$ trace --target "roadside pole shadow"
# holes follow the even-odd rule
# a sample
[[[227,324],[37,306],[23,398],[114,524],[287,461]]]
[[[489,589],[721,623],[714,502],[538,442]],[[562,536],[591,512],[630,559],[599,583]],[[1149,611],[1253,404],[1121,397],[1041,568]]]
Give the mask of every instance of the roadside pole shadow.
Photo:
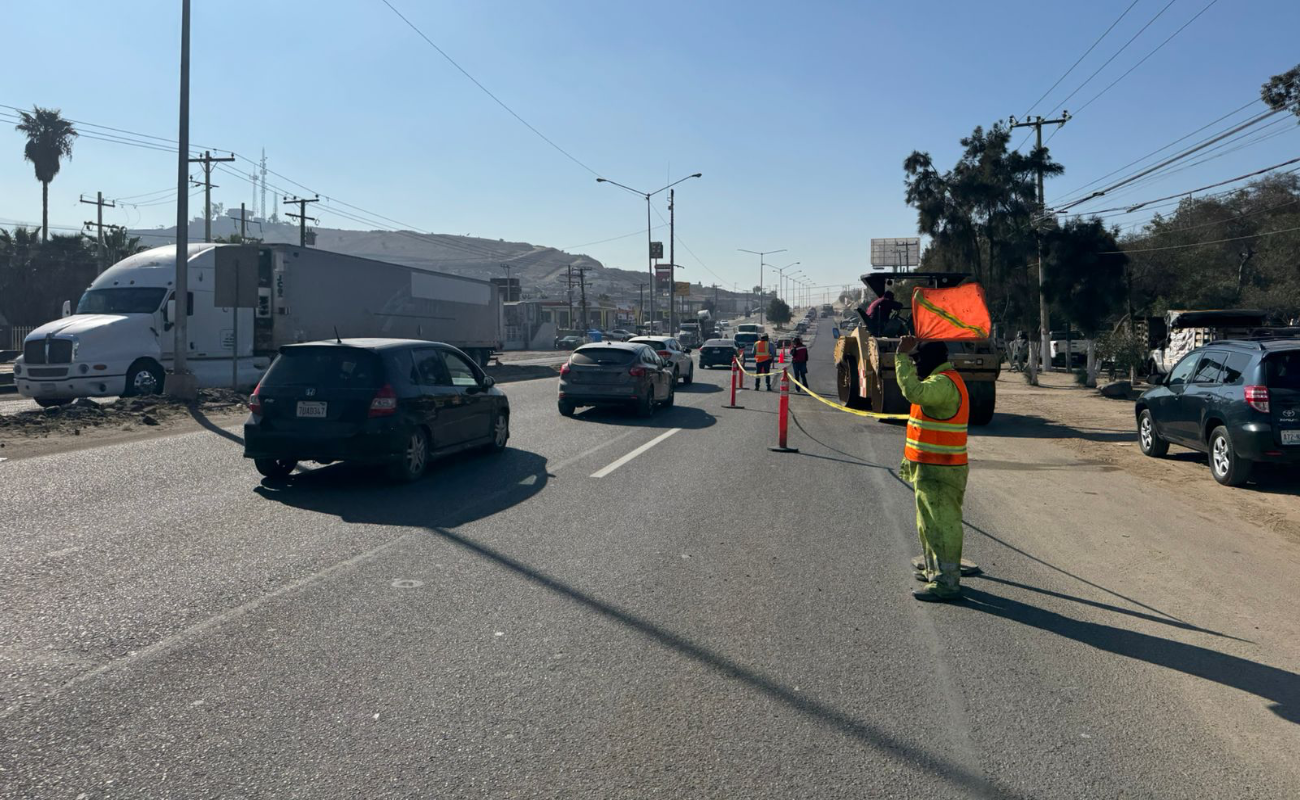
[[[204,429],[243,447],[245,443],[243,437],[230,431],[224,429],[218,426],[194,406],[188,406],[187,410],[192,419],[198,423]]]
[[[930,771],[954,785],[969,790],[982,797],[1019,798],[1023,796],[995,785],[984,775],[973,772],[937,754],[899,740],[875,726],[798,692],[772,678],[583,591],[486,545],[443,527],[429,527],[429,532],[535,585],[566,598],[586,609],[620,624],[671,650],[731,679],[736,680],[781,703],[864,744]]]
[[[979,590],[962,587],[965,607],[1062,636],[1102,651],[1145,662],[1247,692],[1271,702],[1270,710],[1286,721],[1300,725],[1300,675],[1243,658],[1200,647],[1108,625],[1078,620]]]

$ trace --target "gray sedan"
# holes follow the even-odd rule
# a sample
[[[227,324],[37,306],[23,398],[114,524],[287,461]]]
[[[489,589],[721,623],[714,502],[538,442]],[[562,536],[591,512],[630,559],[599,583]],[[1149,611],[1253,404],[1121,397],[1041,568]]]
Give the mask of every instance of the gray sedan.
[[[561,367],[558,397],[558,410],[562,416],[572,416],[578,406],[611,405],[634,406],[640,416],[649,417],[657,406],[673,406],[675,399],[674,366],[644,344],[604,342],[585,345],[575,350],[568,362]]]

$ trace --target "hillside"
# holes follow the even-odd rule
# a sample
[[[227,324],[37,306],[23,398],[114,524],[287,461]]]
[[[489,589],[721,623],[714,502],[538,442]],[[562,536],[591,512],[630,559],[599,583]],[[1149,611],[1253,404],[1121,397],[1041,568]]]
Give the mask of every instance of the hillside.
[[[646,272],[607,267],[591,256],[569,253],[551,247],[527,243],[440,234],[425,235],[406,231],[354,230],[319,227],[315,228],[317,248],[363,257],[484,279],[505,277],[508,269],[510,277],[519,279],[525,297],[559,298],[566,296],[568,269],[585,267],[588,298],[594,298],[604,294],[617,303],[638,302],[640,286],[648,281]],[[249,236],[259,236],[267,242],[297,242],[299,237],[298,226],[284,223],[254,222],[249,224]],[[238,222],[227,217],[219,217],[212,222],[213,238],[238,234]],[[159,235],[168,235],[174,227],[131,232],[148,234],[145,243],[156,243]],[[190,224],[190,238],[201,240],[204,234],[202,220]],[[730,298],[733,293],[722,291],[719,296]],[[693,286],[702,296],[704,289]],[[577,276],[574,272],[576,297]]]

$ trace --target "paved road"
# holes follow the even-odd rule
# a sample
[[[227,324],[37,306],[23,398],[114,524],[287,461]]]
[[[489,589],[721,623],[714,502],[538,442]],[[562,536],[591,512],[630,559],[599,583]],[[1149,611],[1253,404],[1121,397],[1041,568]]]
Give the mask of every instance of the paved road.
[[[1096,542],[1069,549],[1043,508],[1010,513],[994,483],[971,482],[968,554],[989,568],[962,607],[915,604],[907,561],[915,549],[911,490],[895,477],[902,431],[795,398],[797,454],[774,454],[777,394],[743,392],[744,410],[723,410],[725,373],[718,370],[679,392],[677,407],[645,420],[607,410],[558,417],[552,380],[510,384],[514,435],[507,453],[446,462],[419,484],[393,488],[370,472],[337,465],[309,472],[282,489],[259,484],[232,431],[188,434],[0,464],[0,675],[0,797],[1022,797],[1280,797],[1300,794],[1295,752],[1300,714],[1300,681],[1271,642],[1295,606],[1192,614],[1164,599],[1196,590],[1168,582],[1164,552],[1143,572],[1163,579],[1147,593],[1120,567],[1097,567]],[[813,384],[830,392],[829,336],[814,345]],[[1101,497],[1087,499],[1095,513],[1129,514]],[[1293,550],[1268,575],[1293,576]]]

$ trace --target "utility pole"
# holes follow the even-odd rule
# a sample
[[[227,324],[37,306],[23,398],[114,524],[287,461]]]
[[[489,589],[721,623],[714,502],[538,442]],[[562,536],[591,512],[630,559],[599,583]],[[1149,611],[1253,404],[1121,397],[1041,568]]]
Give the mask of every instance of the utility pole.
[[[573,290],[573,266],[568,264],[567,283],[568,315],[567,322],[568,329],[574,329]]]
[[[236,160],[233,156],[227,157],[212,157],[210,151],[205,151],[202,157],[188,159],[189,163],[200,163],[204,171],[204,180],[201,185],[205,187],[205,242],[211,242],[211,189],[214,188],[211,182],[211,172],[213,164],[223,162],[232,162]]]
[[[174,319],[168,320],[174,324],[173,372],[165,378],[165,392],[181,400],[192,400],[197,394],[197,382],[187,369],[188,329],[188,201],[190,27],[190,0],[182,0],[179,95],[178,154],[175,266]]]
[[[1037,170],[1038,218],[1035,227],[1039,285],[1040,335],[1041,335],[1040,352],[1042,363],[1045,370],[1050,366],[1050,325],[1047,301],[1044,293],[1045,273],[1043,264],[1041,227],[1045,220],[1044,176],[1040,159]],[[1013,116],[1010,121],[1012,129],[1023,127],[1035,127],[1036,145],[1035,151],[1041,160],[1042,140],[1042,126],[1047,125],[1064,125],[1070,118],[1068,111],[1063,111],[1061,119],[1045,120],[1040,116],[1019,123]],[[1036,374],[1031,377],[1032,382],[1037,385]]]
[[[246,212],[245,203],[241,202],[240,209],[240,236],[241,244],[246,242],[247,237],[246,234]]]
[[[639,292],[638,311],[643,325],[645,321],[644,290],[650,284],[643,282],[638,283]]]
[[[318,222],[319,220],[305,215],[305,208],[308,203],[312,203],[319,202],[319,196],[311,199],[301,198],[286,198],[285,199],[286,204],[299,204],[299,214],[286,213],[287,217],[299,220],[300,228],[300,247],[306,247],[306,225],[307,221]]]
[[[675,270],[675,189],[670,189],[669,204],[670,219],[669,256],[670,277],[668,333],[671,336],[677,329],[675,319],[676,304],[674,300],[676,293]]]
[[[590,267],[581,267],[578,269],[581,298],[582,322],[582,329],[583,335],[589,329],[587,300],[585,293],[585,273]]]
[[[79,198],[81,203],[97,205],[97,219],[95,223],[87,222],[85,226],[94,226],[97,231],[96,237],[97,245],[96,251],[97,255],[97,274],[102,273],[106,267],[103,236],[104,224],[102,220],[104,207],[113,208],[117,206],[111,201],[105,201],[101,192],[97,192],[96,200],[88,200],[84,196]]]

